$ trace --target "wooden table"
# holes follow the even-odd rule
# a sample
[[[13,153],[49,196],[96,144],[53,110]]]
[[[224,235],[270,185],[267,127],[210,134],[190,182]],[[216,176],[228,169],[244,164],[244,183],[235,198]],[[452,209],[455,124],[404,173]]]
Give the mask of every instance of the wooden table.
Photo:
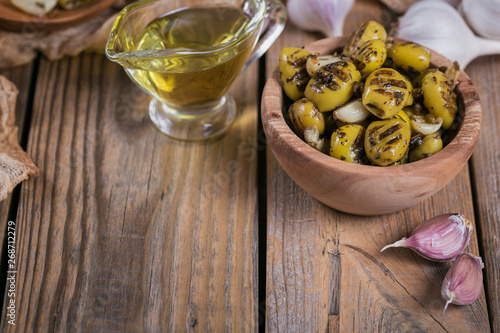
[[[263,328],[271,332],[427,331],[432,332],[450,331],[500,332],[500,193],[500,93],[500,56],[481,57],[466,68],[481,97],[484,112],[481,137],[468,166],[444,189],[418,205],[393,214],[374,217],[362,217],[345,214],[324,206],[299,188],[280,167],[266,145],[259,119],[260,97],[265,79],[276,67],[278,54],[283,46],[301,46],[322,37],[318,34],[305,33],[290,25],[263,59],[242,74],[232,88],[241,114],[224,139],[205,143],[183,143],[169,139],[153,128],[146,111],[149,98],[128,79],[122,69],[101,55],[85,54],[52,63],[42,58],[26,66],[0,71],[18,86],[17,122],[20,127],[20,141],[41,170],[41,176],[22,183],[7,200],[0,203],[0,223],[5,231],[9,220],[15,222],[16,273],[7,274],[6,235],[2,240],[2,283],[6,282],[1,329],[8,332],[48,331],[67,332],[256,331]],[[423,220],[447,212],[461,212],[475,223],[475,231],[467,251],[481,256],[485,262],[483,295],[472,306],[450,306],[443,315],[444,302],[440,295],[441,284],[449,264],[426,261],[405,248],[379,253],[382,247],[407,235]],[[375,19],[387,25],[392,16],[375,0],[359,0],[349,15],[344,32],[348,34],[364,20]],[[8,323],[10,295],[11,275],[15,276],[15,326]]]

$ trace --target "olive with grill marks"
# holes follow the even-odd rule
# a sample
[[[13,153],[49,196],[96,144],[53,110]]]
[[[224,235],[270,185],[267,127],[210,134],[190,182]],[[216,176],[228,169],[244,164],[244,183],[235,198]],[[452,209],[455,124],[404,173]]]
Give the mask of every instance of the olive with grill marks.
[[[370,124],[366,130],[364,142],[364,147],[367,157],[374,165],[385,166],[397,164],[400,161],[407,156],[411,135],[411,129],[408,123],[403,118],[395,117],[390,119],[375,121]]]
[[[311,55],[311,53],[303,49],[291,47],[284,47],[281,52],[279,59],[279,68],[284,91],[289,98],[295,101],[303,97],[305,88],[310,79],[310,77],[307,72],[306,66],[307,60]]]
[[[361,79],[361,75],[352,62],[346,61],[341,61],[329,64],[320,68],[309,82],[305,90],[305,96],[313,101],[318,107],[321,112],[331,111],[335,109],[350,100],[354,93],[354,87]]]
[[[401,74],[395,70],[390,68],[380,68],[371,73],[366,79],[364,91],[362,97],[363,104],[372,114],[381,119],[387,119],[397,114],[407,105],[410,94],[408,80]]]

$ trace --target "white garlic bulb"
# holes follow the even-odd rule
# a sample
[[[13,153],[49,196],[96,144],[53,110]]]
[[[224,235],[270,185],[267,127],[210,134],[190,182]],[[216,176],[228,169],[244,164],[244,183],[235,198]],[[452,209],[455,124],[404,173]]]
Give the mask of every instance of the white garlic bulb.
[[[500,39],[500,1],[484,0],[462,0],[460,9],[466,20],[475,32],[483,37],[493,39]]]
[[[343,28],[346,16],[354,4],[354,0],[288,0],[287,4],[287,8],[289,19],[298,27],[307,31],[319,31],[328,37],[343,36]]]
[[[500,54],[500,41],[486,39],[475,36],[458,11],[448,3],[444,1],[419,1],[409,8],[407,12],[399,19],[397,37],[412,41],[427,47],[443,55],[452,61],[458,61],[461,67],[465,68],[472,60],[481,55]]]

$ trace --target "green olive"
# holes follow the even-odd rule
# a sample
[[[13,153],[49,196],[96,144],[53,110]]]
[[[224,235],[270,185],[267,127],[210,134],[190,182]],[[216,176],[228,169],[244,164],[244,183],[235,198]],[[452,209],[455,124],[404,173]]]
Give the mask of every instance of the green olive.
[[[423,77],[429,73],[437,71],[439,71],[439,69],[437,68],[429,68],[423,71],[415,77],[413,78],[412,83],[413,87],[416,88],[420,88],[422,85],[422,81]]]
[[[443,143],[440,135],[436,132],[431,134],[423,136],[423,137],[418,144],[409,154],[409,161],[412,162],[417,161],[432,155],[436,153],[442,149]]]
[[[378,39],[385,42],[387,38],[387,34],[385,28],[379,23],[375,21],[367,21],[357,28],[350,37],[343,50],[343,54],[348,55],[348,56],[352,55],[366,42],[373,39]]]
[[[357,68],[362,75],[367,75],[379,68],[383,65],[386,59],[387,53],[384,42],[377,39],[373,39],[366,42],[355,52],[354,57],[354,62]]]
[[[412,74],[420,73],[429,67],[430,63],[430,51],[426,48],[413,42],[397,42],[395,43],[387,43],[387,58],[391,65],[400,68],[409,73]]]
[[[311,55],[311,53],[303,49],[290,47],[284,47],[281,52],[279,59],[279,68],[283,84],[283,88],[287,96],[294,101],[299,99],[304,96],[304,91],[306,86],[310,79],[310,77],[307,72],[306,67],[307,60]]]
[[[318,107],[321,112],[325,112],[333,110],[348,101],[354,95],[354,84],[361,80],[361,76],[359,72],[356,68],[353,63],[346,61],[341,61],[326,65],[320,68],[309,82],[305,90],[305,97],[311,99]]]
[[[449,129],[453,123],[457,109],[456,96],[452,89],[451,83],[443,73],[439,71],[434,71],[425,75],[422,80],[422,89],[424,100],[423,104],[428,110],[432,114],[436,117],[441,117],[443,120],[442,127],[445,129]]]
[[[318,130],[319,135],[325,132],[325,119],[323,114],[319,111],[317,107],[312,101],[305,98],[302,98],[295,102],[291,105],[288,111],[288,115],[292,128],[296,134],[303,138],[304,130],[309,127],[315,126]]]
[[[411,136],[411,130],[409,125],[401,118],[395,117],[390,119],[375,121],[370,124],[367,129],[365,135],[364,146],[367,157],[374,165],[385,166],[397,164],[399,162],[407,155]]]
[[[407,105],[408,99],[410,94],[408,82],[406,78],[394,69],[386,68],[380,68],[371,73],[365,81],[365,86],[362,98],[363,105],[373,114],[377,117],[383,119],[387,119],[395,115]]]
[[[365,155],[364,152],[364,141],[365,129],[363,126],[355,124],[349,124],[341,127],[334,131],[331,138],[330,156],[345,161],[358,164],[364,164]]]
[[[403,120],[406,126],[411,126],[411,120],[409,116],[403,110],[394,116],[394,118],[398,118]]]
[[[405,80],[406,79],[409,95],[408,93],[408,98],[407,102],[405,106],[409,106],[413,105],[414,101],[413,90],[414,89],[410,79],[408,77],[404,76]]]

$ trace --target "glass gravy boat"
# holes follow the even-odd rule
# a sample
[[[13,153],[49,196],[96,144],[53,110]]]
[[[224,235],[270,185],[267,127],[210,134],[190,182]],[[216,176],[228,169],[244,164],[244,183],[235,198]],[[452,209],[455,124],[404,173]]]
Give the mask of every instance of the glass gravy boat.
[[[149,107],[149,114],[153,122],[163,133],[181,140],[202,140],[219,136],[229,127],[235,118],[236,108],[234,100],[227,91],[238,74],[266,52],[283,30],[286,19],[285,6],[278,0],[145,0],[130,5],[124,8],[117,18],[112,28],[106,47],[106,54],[110,60],[119,63],[134,82],[153,97]]]

